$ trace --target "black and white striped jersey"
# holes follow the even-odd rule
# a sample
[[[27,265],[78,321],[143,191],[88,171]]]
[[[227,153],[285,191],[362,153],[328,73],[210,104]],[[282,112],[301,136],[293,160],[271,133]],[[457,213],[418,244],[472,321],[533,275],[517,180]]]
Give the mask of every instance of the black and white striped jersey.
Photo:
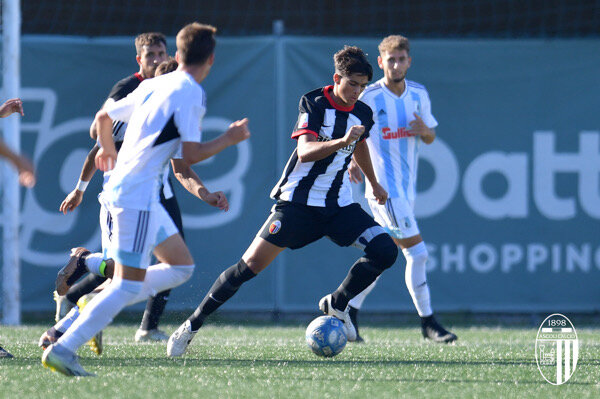
[[[111,90],[106,101],[107,104],[118,101],[134,91],[144,79],[138,72],[121,80],[116,83]],[[125,122],[119,121],[113,121],[113,137],[117,151],[120,150],[124,137],[127,125]]]
[[[323,159],[313,162],[300,162],[295,149],[290,158],[279,181],[271,192],[271,198],[279,200],[294,202],[310,206],[325,207],[341,207],[349,205],[353,202],[349,178],[346,172],[354,151],[355,143],[339,150]],[[362,141],[367,138],[374,124],[372,111],[370,107],[359,100],[353,107],[343,107],[335,103],[331,95],[333,85],[311,91],[301,98],[299,106],[299,117],[291,137],[296,139],[303,134],[312,134],[320,141],[325,141],[342,138],[353,125],[365,125],[365,132],[358,141]]]

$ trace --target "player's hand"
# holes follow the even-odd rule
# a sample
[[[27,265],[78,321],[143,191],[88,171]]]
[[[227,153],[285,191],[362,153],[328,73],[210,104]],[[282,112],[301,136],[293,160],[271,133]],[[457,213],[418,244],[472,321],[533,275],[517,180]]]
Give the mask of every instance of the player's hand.
[[[111,151],[104,148],[100,148],[97,153],[95,158],[95,162],[96,168],[104,172],[109,171],[113,169],[116,162],[117,156],[116,151]]]
[[[35,185],[36,179],[34,167],[32,163],[26,158],[20,155],[15,161],[15,165],[17,168],[19,175],[19,183],[23,186],[31,188]]]
[[[5,118],[13,113],[18,112],[24,117],[24,113],[22,105],[22,99],[16,98],[7,100],[4,104],[0,105],[0,118]]]
[[[361,125],[354,125],[348,130],[342,140],[345,144],[346,145],[350,145],[361,137],[365,130],[365,127]]]
[[[363,182],[362,173],[359,167],[353,159],[349,164],[348,168],[349,178],[352,183],[357,183],[355,184],[361,183]]]
[[[385,204],[388,198],[388,194],[386,190],[377,182],[372,182],[372,184],[373,194],[378,203],[378,204],[383,205]]]
[[[432,142],[435,136],[431,129],[427,126],[421,117],[415,112],[413,113],[415,119],[409,123],[410,128],[409,133],[414,136],[419,136],[423,139],[429,143]]]
[[[216,192],[210,193],[203,198],[204,201],[210,205],[216,207],[225,212],[229,210],[229,206],[228,201],[225,195],[221,190]]]
[[[231,143],[230,145],[234,145],[249,138],[250,136],[250,132],[248,128],[248,122],[249,122],[248,118],[244,118],[244,119],[236,121],[230,124],[228,129],[225,133],[229,139]]]
[[[59,209],[63,214],[67,214],[67,212],[72,211],[81,203],[83,198],[84,192],[76,189],[69,193],[65,199],[61,204]]]

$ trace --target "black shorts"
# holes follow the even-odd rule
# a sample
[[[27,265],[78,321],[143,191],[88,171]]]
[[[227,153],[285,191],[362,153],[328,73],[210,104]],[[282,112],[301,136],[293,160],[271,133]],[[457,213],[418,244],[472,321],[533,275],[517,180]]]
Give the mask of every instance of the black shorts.
[[[358,204],[354,203],[348,206],[337,208],[316,207],[285,201],[278,201],[272,209],[270,215],[258,234],[262,238],[276,246],[297,249],[305,246],[326,236],[339,246],[350,246],[358,239],[365,230],[378,225],[371,216],[366,213]]]

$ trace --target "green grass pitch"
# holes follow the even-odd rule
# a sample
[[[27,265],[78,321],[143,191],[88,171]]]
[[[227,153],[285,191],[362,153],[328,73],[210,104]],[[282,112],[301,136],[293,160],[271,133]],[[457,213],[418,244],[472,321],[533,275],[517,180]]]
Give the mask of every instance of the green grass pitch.
[[[341,354],[332,359],[317,358],[304,344],[304,325],[278,326],[266,323],[239,326],[234,324],[211,324],[202,329],[193,342],[185,358],[166,359],[166,344],[136,344],[133,339],[136,326],[123,324],[109,327],[105,332],[105,352],[99,358],[85,347],[80,350],[81,362],[86,369],[97,374],[97,378],[68,378],[43,368],[37,340],[46,327],[38,324],[19,327],[0,326],[0,343],[15,355],[15,359],[0,359],[0,398],[235,398],[371,398],[529,398],[533,397],[556,398],[600,397],[600,329],[578,328],[580,347],[579,362],[574,376],[563,386],[553,386],[544,381],[537,368],[534,353],[537,328],[454,328],[460,340],[452,346],[424,342],[417,328],[366,326],[360,331],[367,341],[363,344],[349,344]],[[171,333],[176,327],[173,323],[162,327]]]

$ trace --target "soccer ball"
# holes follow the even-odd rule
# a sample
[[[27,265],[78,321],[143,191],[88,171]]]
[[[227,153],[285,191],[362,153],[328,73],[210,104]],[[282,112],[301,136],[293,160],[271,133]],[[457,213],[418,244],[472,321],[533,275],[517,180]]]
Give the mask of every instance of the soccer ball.
[[[332,357],[340,353],[344,349],[347,342],[347,338],[344,330],[342,321],[332,316],[320,316],[312,321],[307,327],[305,336],[307,345],[316,355],[324,357]]]

